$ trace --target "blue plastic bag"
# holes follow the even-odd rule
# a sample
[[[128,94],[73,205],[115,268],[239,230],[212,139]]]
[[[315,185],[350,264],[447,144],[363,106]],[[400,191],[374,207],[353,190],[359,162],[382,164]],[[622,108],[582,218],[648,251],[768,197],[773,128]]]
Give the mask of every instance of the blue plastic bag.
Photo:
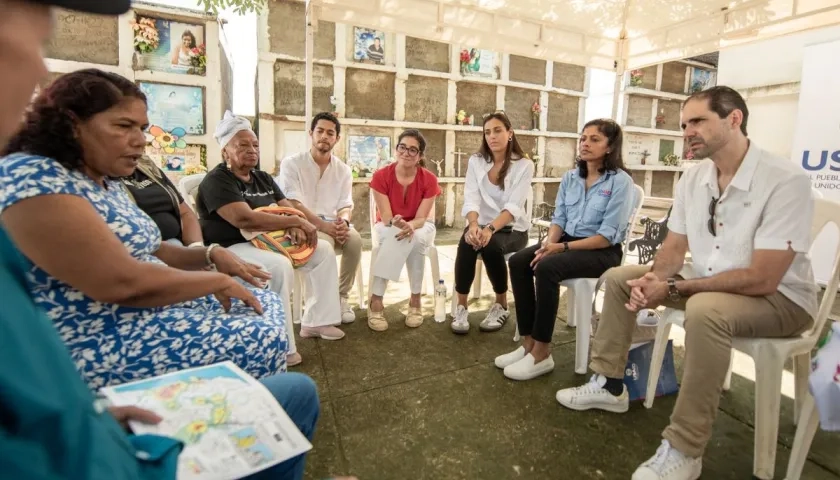
[[[627,388],[630,401],[645,400],[654,342],[647,342],[630,350],[625,371],[624,383]],[[668,340],[659,379],[657,384],[656,397],[672,394],[678,392],[679,388],[676,375],[673,352],[673,340]]]

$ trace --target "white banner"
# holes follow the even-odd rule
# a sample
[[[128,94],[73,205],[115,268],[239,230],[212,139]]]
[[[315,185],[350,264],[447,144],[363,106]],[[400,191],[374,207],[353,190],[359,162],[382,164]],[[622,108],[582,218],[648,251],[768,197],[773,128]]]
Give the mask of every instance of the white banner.
[[[840,79],[840,40],[806,46],[804,51],[797,123],[791,156],[810,176],[813,188],[821,192],[824,198],[840,202]],[[827,228],[819,234],[810,253],[817,282],[822,285],[826,284],[831,274],[835,249],[840,237],[840,232],[835,228]]]

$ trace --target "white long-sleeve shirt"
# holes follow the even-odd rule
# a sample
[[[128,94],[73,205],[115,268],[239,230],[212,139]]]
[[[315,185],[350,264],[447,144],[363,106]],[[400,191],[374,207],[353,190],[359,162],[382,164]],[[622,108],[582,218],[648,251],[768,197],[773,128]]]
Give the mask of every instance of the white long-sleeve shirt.
[[[464,203],[461,214],[465,217],[470,212],[477,212],[479,216],[478,222],[483,225],[491,222],[504,210],[508,211],[514,218],[512,225],[515,231],[529,231],[531,219],[526,216],[526,202],[534,172],[534,163],[528,159],[523,159],[512,161],[503,183],[503,190],[489,182],[488,173],[494,165],[479,155],[474,155],[469,159],[464,192]]]
[[[331,161],[321,176],[321,170],[308,151],[286,157],[280,164],[279,184],[283,193],[288,199],[298,201],[318,215],[330,218],[335,218],[339,210],[353,207],[352,190],[352,173],[350,167],[335,156],[331,156]]]

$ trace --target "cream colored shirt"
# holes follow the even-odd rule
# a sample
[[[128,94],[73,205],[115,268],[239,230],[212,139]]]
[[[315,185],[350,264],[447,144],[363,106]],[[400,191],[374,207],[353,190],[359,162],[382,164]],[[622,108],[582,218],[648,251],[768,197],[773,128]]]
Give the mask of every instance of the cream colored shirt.
[[[288,199],[298,201],[318,215],[332,219],[336,218],[338,210],[353,207],[352,190],[352,173],[350,167],[333,155],[329,164],[322,175],[319,167],[315,162],[310,153],[306,151],[285,158],[280,165],[279,184],[283,193]]]
[[[504,180],[504,189],[501,193],[492,191],[487,187],[493,185],[486,180],[493,164],[488,162],[478,155],[474,155],[469,159],[464,191],[464,201],[462,212],[464,218],[470,212],[479,212],[479,224],[488,223],[496,218],[503,210],[507,210],[514,218],[512,226],[515,231],[528,231],[532,220],[526,216],[526,204],[534,171],[534,163],[528,159],[523,159],[512,161]]]
[[[794,162],[770,154],[752,142],[740,167],[723,193],[719,191],[716,165],[709,159],[685,172],[677,186],[668,228],[676,233],[687,235],[695,274],[699,277],[707,277],[727,271],[750,266],[754,250],[782,250],[790,248],[796,252],[794,260],[780,282],[778,291],[813,316],[817,313],[817,289],[808,252],[811,241],[811,229],[814,211],[810,179]],[[711,198],[719,199],[715,211],[716,237],[711,234],[708,227]]]

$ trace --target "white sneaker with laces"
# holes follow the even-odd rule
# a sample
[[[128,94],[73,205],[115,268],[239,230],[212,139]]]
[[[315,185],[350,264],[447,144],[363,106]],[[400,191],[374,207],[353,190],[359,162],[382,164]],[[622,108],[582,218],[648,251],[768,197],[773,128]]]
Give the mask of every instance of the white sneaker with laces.
[[[636,470],[632,476],[632,480],[695,480],[700,477],[702,469],[702,457],[694,458],[688,457],[671,446],[667,440],[663,440],[655,455],[645,462]]]
[[[459,334],[465,334],[469,332],[470,326],[468,319],[468,312],[466,308],[459,304],[456,308],[456,312],[453,318],[451,325],[451,329],[454,333]]]
[[[340,301],[341,319],[342,323],[346,324],[353,323],[356,319],[356,315],[347,298],[341,297]]]
[[[577,387],[559,390],[556,394],[557,401],[566,408],[581,411],[595,408],[616,413],[624,413],[628,411],[629,407],[629,397],[625,385],[621,395],[616,396],[603,388],[606,383],[606,378],[602,375],[596,374],[591,377],[589,382],[584,385]]]
[[[479,324],[480,331],[487,332],[492,332],[500,330],[505,324],[508,319],[510,314],[509,310],[502,307],[499,303],[495,303],[491,308],[483,321]]]
[[[501,355],[496,357],[494,363],[498,368],[503,369],[510,365],[514,364],[526,356],[525,347],[520,346],[515,350],[506,354]]]
[[[540,362],[536,362],[535,358],[530,352],[519,361],[504,368],[504,376],[513,380],[523,381],[530,380],[539,376],[549,373],[554,370],[555,364],[551,354]]]

